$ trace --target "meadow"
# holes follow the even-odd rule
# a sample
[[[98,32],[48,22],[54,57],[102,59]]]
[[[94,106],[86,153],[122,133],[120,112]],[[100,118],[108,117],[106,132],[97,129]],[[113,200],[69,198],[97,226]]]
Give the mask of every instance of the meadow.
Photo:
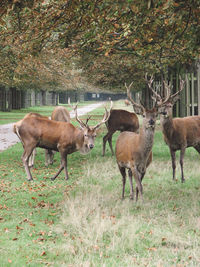
[[[187,149],[184,162],[185,184],[181,183],[178,159],[179,153],[177,153],[177,181],[172,181],[172,171],[169,150],[163,139],[158,119],[153,148],[153,162],[149,167],[143,180],[144,200],[136,202],[129,199],[129,183],[127,179],[125,199],[121,200],[122,184],[121,177],[116,162],[107,145],[106,155],[102,158],[102,139],[106,132],[106,126],[102,126],[97,136],[94,149],[87,155],[82,155],[78,152],[68,155],[68,167],[70,178],[66,182],[63,173],[54,181],[49,180],[58,168],[60,160],[59,154],[56,153],[54,165],[48,167],[44,167],[44,153],[43,149],[38,149],[34,167],[32,171],[34,181],[28,183],[21,159],[23,149],[20,143],[0,153],[0,266],[67,266],[71,267],[80,266],[103,266],[107,267],[146,266],[155,267],[176,266],[200,266],[200,159],[198,153],[193,149]],[[96,119],[101,117],[104,111],[103,106],[92,112]],[[114,104],[114,108],[124,108],[121,101]],[[52,107],[43,107],[44,115],[51,111]],[[118,134],[118,133],[113,136],[113,148]],[[92,120],[88,124],[94,124],[98,121]],[[8,115],[12,118],[12,112]],[[35,113],[37,108],[33,108]],[[38,108],[38,113],[42,111]],[[4,113],[0,113],[1,118]]]

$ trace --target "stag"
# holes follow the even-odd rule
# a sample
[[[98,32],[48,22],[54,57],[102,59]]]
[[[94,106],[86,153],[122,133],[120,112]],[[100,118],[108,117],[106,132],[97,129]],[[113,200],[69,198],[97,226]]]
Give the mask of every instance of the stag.
[[[79,124],[81,128],[77,128],[70,123],[50,120],[48,120],[39,116],[26,116],[18,122],[14,124],[13,132],[17,134],[23,145],[24,151],[22,159],[24,165],[28,180],[33,180],[28,164],[28,160],[34,148],[39,147],[52,150],[59,151],[61,156],[61,164],[59,169],[52,179],[54,181],[64,168],[65,172],[65,176],[66,180],[70,177],[68,176],[67,163],[67,156],[72,153],[79,151],[84,154],[89,153],[94,146],[94,140],[96,136],[96,132],[99,127],[108,120],[110,113],[105,107],[106,111],[102,120],[96,126],[90,127],[79,118],[77,112],[77,104],[74,109],[75,113],[75,117]]]
[[[131,97],[130,88],[126,86],[127,90],[127,95],[131,102],[137,113],[143,116],[143,123],[140,129],[139,133],[131,132],[126,131],[121,133],[118,138],[116,144],[116,156],[117,162],[120,172],[122,176],[123,187],[122,192],[122,199],[124,198],[124,194],[126,181],[126,169],[128,169],[128,173],[130,185],[130,199],[133,199],[133,195],[134,193],[133,188],[132,177],[133,175],[136,183],[136,202],[138,199],[138,194],[140,193],[142,199],[143,197],[143,193],[142,180],[146,172],[146,169],[152,161],[152,148],[153,144],[156,119],[158,112],[158,106],[156,103],[152,109],[148,109],[141,104],[136,103]]]
[[[139,127],[139,121],[137,116],[135,113],[120,109],[113,109],[115,110],[111,110],[109,119],[108,120],[106,123],[107,130],[108,130],[107,134],[103,137],[103,151],[102,155],[104,156],[105,154],[106,144],[108,140],[112,155],[114,155],[114,153],[112,145],[112,138],[113,134],[117,131],[123,132],[124,131],[129,131],[134,132],[138,131]],[[128,88],[126,84],[125,85],[128,91],[129,90],[131,89],[132,83],[131,83]]]
[[[107,130],[108,130],[107,134],[103,137],[103,151],[102,155],[104,156],[105,154],[106,142],[108,141],[112,154],[113,156],[114,154],[114,153],[112,145],[112,138],[113,134],[117,131],[122,131],[120,132],[127,131],[135,132],[138,130],[139,126],[139,121],[137,116],[135,113],[120,109],[114,109],[112,110],[111,110],[109,119],[108,120],[106,123]]]
[[[151,90],[155,98],[160,102],[161,106],[160,112],[162,117],[160,118],[164,139],[169,148],[171,157],[173,173],[173,180],[177,179],[176,178],[176,151],[180,150],[180,161],[179,159],[181,170],[181,183],[185,182],[183,167],[184,157],[185,151],[187,147],[194,147],[200,154],[200,116],[191,116],[180,118],[172,118],[173,108],[174,104],[176,103],[180,96],[180,92],[182,91],[184,87],[185,81],[180,79],[180,84],[179,89],[176,93],[172,94],[172,85],[164,80],[164,86],[166,94],[166,97],[162,98],[151,86]]]

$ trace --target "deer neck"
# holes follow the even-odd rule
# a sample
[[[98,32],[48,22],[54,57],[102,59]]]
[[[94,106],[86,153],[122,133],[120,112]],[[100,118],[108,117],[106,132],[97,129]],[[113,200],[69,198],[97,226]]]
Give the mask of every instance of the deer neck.
[[[155,128],[151,128],[151,127],[146,128],[144,125],[140,130],[140,141],[141,147],[140,145],[141,151],[143,151],[144,156],[148,156],[150,152],[152,149],[154,138],[154,134]]]
[[[173,120],[172,116],[168,116],[168,117],[161,116],[161,120],[160,118],[162,130],[165,136],[170,137],[172,135],[173,129]]]
[[[76,150],[81,150],[83,146],[84,140],[84,134],[82,130],[77,128],[76,129],[75,140],[76,146]]]

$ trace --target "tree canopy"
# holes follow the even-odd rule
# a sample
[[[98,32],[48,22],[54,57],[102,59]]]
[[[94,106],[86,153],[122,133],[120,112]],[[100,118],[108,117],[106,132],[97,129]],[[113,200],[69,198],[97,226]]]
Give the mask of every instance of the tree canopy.
[[[199,57],[200,31],[200,9],[199,0],[119,0],[113,1],[105,0],[2,0],[0,4],[0,78],[3,84],[22,86],[26,85],[40,87],[66,89],[73,84],[80,84],[86,82],[85,76],[93,84],[103,88],[118,89],[123,87],[124,82],[134,81],[136,88],[141,88],[143,81],[144,72],[164,72],[167,68],[179,63],[188,64]],[[81,69],[81,72],[74,72],[75,69]]]

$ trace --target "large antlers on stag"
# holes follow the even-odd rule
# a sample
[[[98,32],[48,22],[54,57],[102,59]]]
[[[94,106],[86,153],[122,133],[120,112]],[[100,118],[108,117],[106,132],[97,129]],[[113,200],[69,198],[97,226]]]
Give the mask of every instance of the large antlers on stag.
[[[133,106],[136,113],[140,114],[143,113],[145,108],[144,108],[142,104],[139,104],[135,102],[132,98],[131,94],[130,89],[133,83],[133,81],[128,87],[125,81],[125,86],[127,90],[127,95]]]
[[[162,99],[160,95],[154,90],[152,85],[154,80],[153,77],[153,75],[151,75],[150,79],[148,79],[147,74],[146,72],[145,79],[146,81],[150,90],[151,90],[154,96],[154,97],[151,98],[156,102],[160,102]]]
[[[178,91],[173,94],[171,94],[171,90],[173,87],[170,82],[169,84],[165,81],[164,80],[164,85],[167,90],[167,93],[169,96],[167,100],[169,100],[169,98],[172,102],[173,100],[176,101],[176,98],[178,94],[182,91],[184,87],[185,81],[181,79],[181,76],[180,78],[180,87]],[[165,103],[166,101],[166,100],[164,101]]]
[[[73,107],[70,103],[70,98],[68,98],[68,104],[73,108],[75,115],[76,120],[77,120],[82,128],[89,128],[88,123],[88,122],[91,117],[90,115],[86,120],[86,123],[85,123],[78,117],[77,110],[78,103],[74,106]],[[105,113],[103,118],[101,122],[100,122],[96,125],[92,127],[93,129],[94,130],[98,128],[109,119],[110,115],[110,112],[112,108],[113,104],[112,100],[111,103],[109,111],[108,111],[106,107],[105,108]]]
[[[166,91],[166,96],[162,98],[153,88],[152,86],[153,80],[153,74],[150,79],[149,81],[146,73],[145,78],[148,84],[149,89],[151,90],[154,96],[155,97],[151,97],[158,102],[157,106],[161,106],[166,103],[166,102],[170,100],[170,102],[176,102],[176,96],[182,91],[184,87],[185,81],[182,80],[180,76],[180,88],[176,93],[172,94],[171,93],[172,87],[171,83],[168,84],[165,80],[164,83],[164,87]]]

